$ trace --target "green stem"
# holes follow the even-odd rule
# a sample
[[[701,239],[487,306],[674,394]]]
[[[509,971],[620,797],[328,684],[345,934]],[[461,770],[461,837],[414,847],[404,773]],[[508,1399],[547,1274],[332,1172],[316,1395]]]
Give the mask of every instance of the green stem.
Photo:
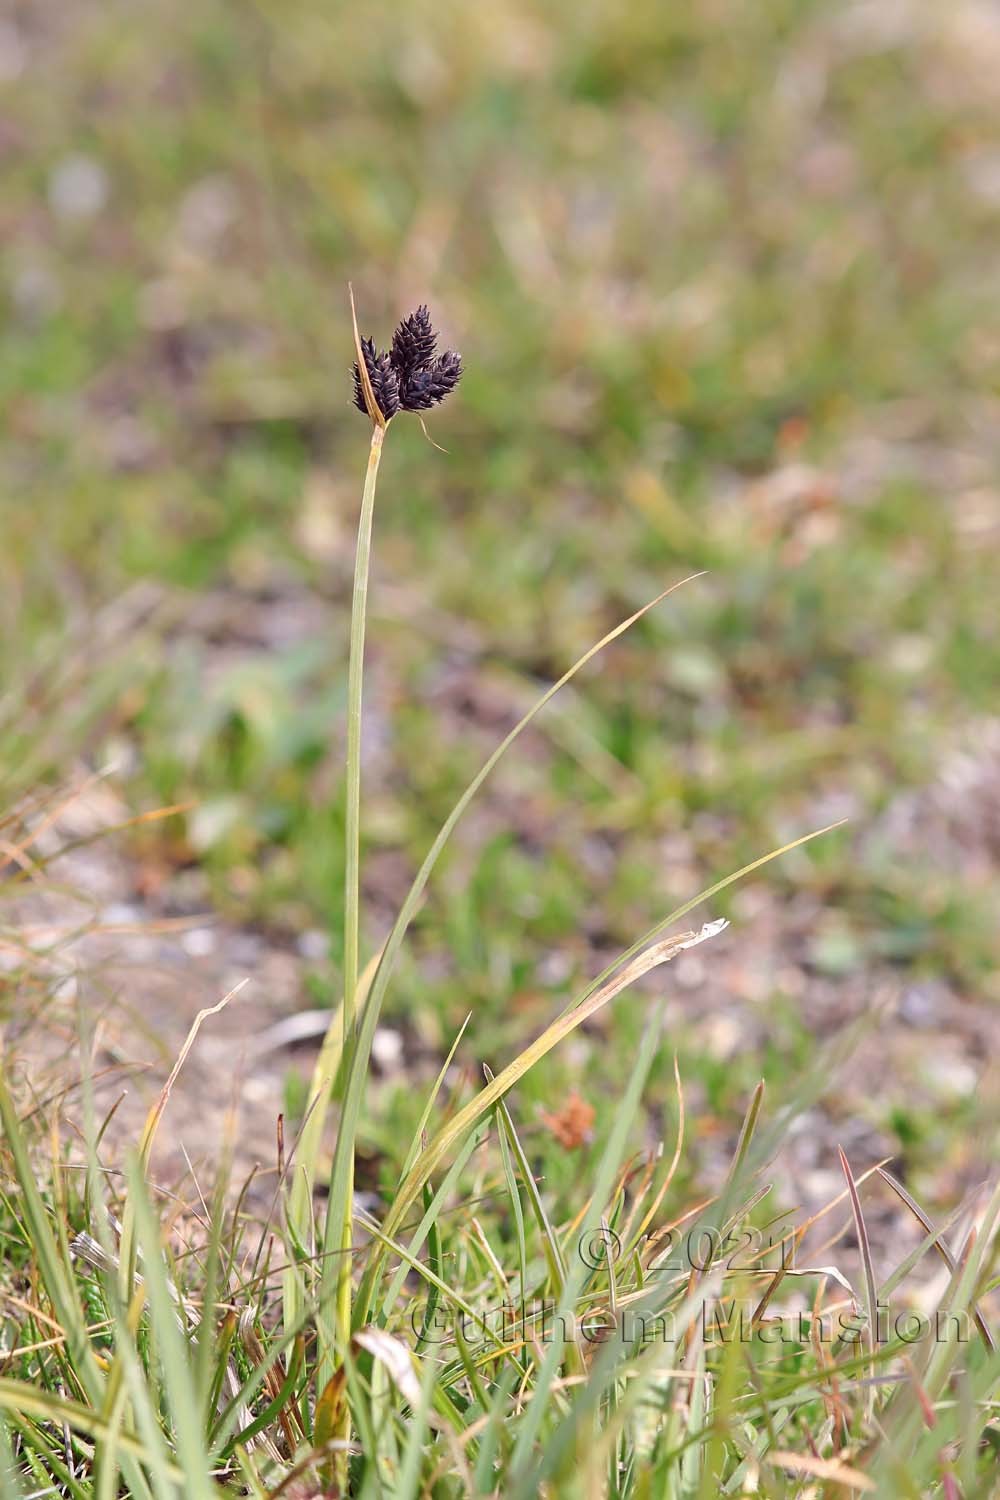
[[[349,663],[347,729],[344,949],[344,998],[343,1019],[345,1051],[349,1051],[355,1023],[355,1000],[359,969],[361,731],[364,657],[368,585],[374,505],[377,477],[386,428],[376,424],[373,428],[359,523],[354,578]]]
[[[350,1078],[355,1053],[356,1007],[359,967],[361,742],[364,654],[370,557],[376,483],[386,427],[376,423],[373,428],[359,523],[354,577],[348,677],[345,848],[343,1033],[344,1037],[343,1078]],[[345,1358],[351,1335],[354,1150],[350,1140],[346,1181],[340,1202],[341,1226],[338,1243],[336,1308],[333,1347],[325,1350],[320,1387],[332,1375],[336,1360]],[[348,1436],[349,1417],[345,1400],[339,1436]],[[343,1112],[340,1130],[351,1130],[351,1117]],[[337,1214],[338,1204],[331,1201],[330,1214]]]

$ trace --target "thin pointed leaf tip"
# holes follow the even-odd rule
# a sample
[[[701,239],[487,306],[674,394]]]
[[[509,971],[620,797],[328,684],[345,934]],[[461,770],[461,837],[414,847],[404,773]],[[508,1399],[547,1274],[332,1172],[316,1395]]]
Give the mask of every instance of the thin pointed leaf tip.
[[[422,305],[400,322],[394,332],[390,352],[377,351],[372,338],[361,339],[362,352],[375,399],[384,418],[388,421],[401,410],[414,412],[427,410],[440,403],[454,390],[462,374],[461,355],[449,349],[435,358],[437,337],[426,305]],[[359,368],[354,364],[354,402],[360,411],[367,413]]]

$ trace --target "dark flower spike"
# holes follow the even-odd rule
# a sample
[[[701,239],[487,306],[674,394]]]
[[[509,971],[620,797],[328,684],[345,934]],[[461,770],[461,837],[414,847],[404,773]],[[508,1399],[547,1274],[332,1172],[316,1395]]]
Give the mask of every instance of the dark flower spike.
[[[360,345],[373,396],[383,419],[383,425],[401,410],[415,412],[427,410],[443,401],[457,385],[462,372],[461,356],[452,350],[434,359],[437,338],[426,305],[422,305],[398,324],[393,336],[391,352],[385,353],[377,350],[372,339],[360,339]],[[359,410],[368,414],[360,371],[354,364],[354,401]]]
[[[427,305],[421,305],[417,310],[401,321],[394,332],[390,360],[402,383],[418,370],[428,366],[434,357],[437,340],[437,336],[432,326]]]
[[[461,356],[453,351],[446,351],[427,368],[415,371],[400,387],[400,404],[402,409],[410,411],[426,410],[444,401],[458,383],[462,373]]]
[[[399,380],[388,353],[377,351],[372,338],[361,338],[361,347],[373,395],[385,421],[389,420],[400,410]],[[356,362],[353,367],[355,404],[362,413],[368,414],[359,368]]]

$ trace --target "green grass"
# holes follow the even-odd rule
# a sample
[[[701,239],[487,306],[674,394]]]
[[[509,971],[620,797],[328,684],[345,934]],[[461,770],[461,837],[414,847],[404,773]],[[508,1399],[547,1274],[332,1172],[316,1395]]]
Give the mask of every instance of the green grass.
[[[39,1174],[6,1083],[0,1089],[9,1173],[0,1212],[8,1274],[0,1400],[4,1494],[128,1495],[275,1495],[303,1492],[405,1496],[487,1494],[731,1495],[839,1493],[989,1496],[995,1476],[998,1359],[975,1303],[996,1284],[997,1192],[957,1261],[938,1303],[916,1314],[905,1287],[916,1262],[942,1239],[914,1204],[926,1239],[883,1279],[852,1289],[830,1260],[852,1217],[863,1245],[868,1172],[856,1180],[844,1158],[847,1187],[828,1207],[822,1267],[798,1255],[809,1225],[775,1222],[760,1173],[782,1133],[762,1124],[763,1084],[755,1091],[722,1193],[672,1225],[664,1210],[686,1141],[679,1122],[675,1151],[643,1160],[629,1151],[646,1078],[663,1061],[662,1004],[652,1014],[611,1130],[586,1182],[586,1198],[542,1188],[502,1093],[531,1062],[527,1053],[457,1115],[449,1111],[424,1153],[417,1135],[383,1224],[359,1216],[357,1325],[328,1382],[322,1371],[323,1300],[338,1290],[298,1231],[291,1176],[284,1181],[285,1221],[264,1228],[223,1216],[224,1178],[209,1216],[175,1205],[162,1227],[138,1162],[130,1168],[125,1215],[135,1226],[139,1255],[135,1282],[116,1273],[129,1259],[109,1234],[104,1212],[121,1209],[92,1138],[87,1179],[57,1166]],[[439,1141],[453,1161],[432,1193]],[[339,1447],[340,1414],[349,1411],[350,1447]],[[440,1110],[436,1087],[427,1100],[428,1119]]]

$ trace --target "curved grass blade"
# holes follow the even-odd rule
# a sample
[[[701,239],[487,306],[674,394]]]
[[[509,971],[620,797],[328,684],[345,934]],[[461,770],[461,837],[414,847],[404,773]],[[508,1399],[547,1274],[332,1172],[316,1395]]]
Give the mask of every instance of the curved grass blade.
[[[873,1359],[871,1372],[872,1376],[867,1398],[869,1421],[874,1411],[876,1366],[874,1360],[877,1344],[877,1319],[878,1311],[877,1290],[869,1240],[858,1193],[853,1174],[843,1149],[838,1146],[838,1156],[848,1189],[862,1261],[864,1280],[866,1312],[868,1322],[867,1339]]]
[[[693,574],[668,588],[606,634],[549,687],[498,746],[464,792],[441,827],[410,888],[380,956],[368,996],[350,1046],[340,1124],[334,1155],[324,1238],[324,1281],[340,1273],[340,1259],[334,1251],[348,1252],[352,1236],[347,1232],[353,1208],[352,1186],[354,1147],[373,1039],[385,995],[400,948],[418,907],[428,880],[441,853],[465,811],[501,758],[550,700],[598,654],[670,594],[700,574]],[[337,1330],[325,1326],[317,1330],[319,1341],[318,1384],[321,1388],[332,1376],[336,1360]],[[340,1312],[343,1308],[343,1291],[341,1287]]]
[[[109,1424],[91,1407],[72,1399],[41,1390],[34,1384],[0,1376],[0,1409],[19,1417],[29,1416],[43,1423],[63,1424],[97,1442],[102,1441],[110,1432]],[[186,1477],[184,1472],[175,1462],[165,1460],[159,1466],[142,1438],[131,1431],[118,1431],[116,1440],[123,1453],[158,1472],[173,1485],[184,1485]]]
[[[405,1160],[400,1181],[404,1180],[422,1148],[427,1122],[460,1042],[471,1018],[471,1013],[466,1018],[458,1032],[425,1103]],[[373,1308],[378,1297],[382,1260],[378,1258],[369,1267],[362,1278],[356,1301],[355,1324],[360,1327],[371,1320]]]
[[[409,1242],[407,1249],[411,1261],[416,1259],[437,1219],[444,1203],[454,1187],[469,1158],[486,1137],[487,1131],[481,1128],[478,1132],[471,1132],[438,1189],[427,1206],[422,1218]],[[409,1266],[405,1261],[400,1266],[386,1294],[382,1308],[382,1322],[386,1321],[405,1281]],[[361,1308],[359,1298],[359,1313]]]
[[[685,1131],[685,1104],[676,1051],[673,1058],[673,1066],[678,1105],[678,1124],[674,1152],[663,1182],[659,1185],[651,1202],[633,1236],[626,1233],[627,1249],[630,1254],[641,1245],[646,1232],[653,1221],[671,1185],[681,1158]]]
[[[659,922],[600,975],[577,1000],[572,1001],[549,1027],[432,1138],[397,1193],[384,1227],[388,1234],[396,1233],[427,1179],[462,1135],[545,1055],[589,1017],[650,969],[675,957],[680,952],[717,934],[727,923],[708,923],[697,933],[684,934],[648,945],[678,913],[673,913]],[[715,884],[677,910],[682,914],[747,874],[840,825],[839,822],[800,837],[768,853]]]
[[[457,1033],[425,1103],[406,1157],[401,1175],[404,1179],[420,1151],[429,1118],[455,1055],[471,1019],[471,1011],[466,1017]]]
[[[524,1325],[527,1290],[528,1258],[524,1216],[511,1148],[510,1139],[517,1140],[506,1106],[501,1102],[496,1109],[499,1126],[498,1135],[501,1159],[514,1219],[515,1238],[518,1252],[520,1320],[520,1327]],[[551,1254],[547,1216],[541,1226],[543,1231],[543,1245]],[[532,1199],[537,1220],[539,1212]],[[532,1185],[538,1192],[532,1177]],[[560,1249],[556,1240],[555,1249]]]
[[[388,1235],[394,1234],[426,1181],[450,1150],[506,1092],[567,1035],[640,977],[686,950],[716,935],[727,923],[708,923],[697,933],[691,932],[658,942],[647,948],[623,969],[571,1010],[560,1017],[490,1082],[451,1120],[445,1123],[428,1144],[397,1193],[383,1227]]]
[[[511,1151],[514,1156],[537,1224],[548,1268],[553,1294],[557,1299],[561,1299],[566,1280],[567,1268],[561,1244],[550,1222],[528,1159],[504,1102],[499,1100],[496,1108],[502,1152],[506,1168]],[[522,1303],[526,1292],[526,1253],[523,1243],[523,1215],[520,1226],[522,1279]],[[508,1175],[512,1199],[516,1199],[520,1208],[512,1166]],[[492,1080],[494,1075],[486,1068],[487,1079]]]
[[[897,1195],[925,1230],[926,1234],[933,1237],[930,1241],[950,1272],[954,1273],[956,1265],[955,1258],[941,1237],[944,1231],[936,1231],[931,1221],[895,1176],[884,1168],[878,1167],[878,1174]],[[996,1345],[991,1332],[977,1304],[973,1301],[970,1305],[973,1316],[986,1345],[992,1354],[996,1354]]]

